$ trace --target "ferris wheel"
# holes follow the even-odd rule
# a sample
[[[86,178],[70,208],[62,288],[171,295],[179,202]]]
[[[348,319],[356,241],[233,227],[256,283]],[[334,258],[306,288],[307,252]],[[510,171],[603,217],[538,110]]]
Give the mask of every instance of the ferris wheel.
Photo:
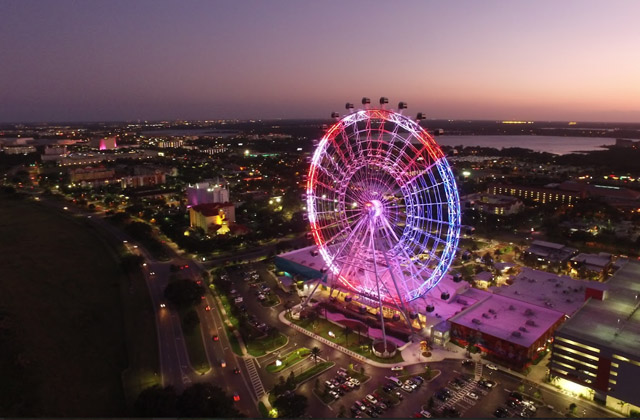
[[[328,272],[342,287],[380,303],[385,302],[400,308],[429,291],[443,278],[451,264],[458,244],[460,227],[460,204],[453,173],[441,149],[432,137],[414,120],[401,114],[407,105],[401,102],[397,112],[385,108],[387,98],[380,98],[380,108],[369,108],[370,100],[363,97],[364,109],[355,111],[352,104],[347,104],[348,114],[328,128],[313,154],[306,184],[306,204],[312,235]]]

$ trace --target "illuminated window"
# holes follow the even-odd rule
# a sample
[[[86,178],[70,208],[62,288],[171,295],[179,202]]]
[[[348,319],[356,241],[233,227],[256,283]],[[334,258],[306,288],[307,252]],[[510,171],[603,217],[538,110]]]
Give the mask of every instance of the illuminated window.
[[[618,355],[614,354],[613,357],[615,359],[621,360],[632,364],[638,366],[640,366],[640,362],[633,360],[631,360],[623,356]]]
[[[597,369],[598,368],[596,365],[590,364],[585,362],[571,357],[560,353],[556,353],[555,356],[561,357],[574,362],[584,365],[593,369]]]
[[[593,360],[598,361],[598,358],[592,355],[586,354],[576,350],[560,345],[556,343],[555,345],[554,343],[554,349],[561,349],[570,353],[576,354]]]
[[[581,347],[596,353],[600,353],[600,349],[594,347],[579,343],[575,341],[562,337],[556,337],[556,340],[564,341],[564,342],[577,346]]]

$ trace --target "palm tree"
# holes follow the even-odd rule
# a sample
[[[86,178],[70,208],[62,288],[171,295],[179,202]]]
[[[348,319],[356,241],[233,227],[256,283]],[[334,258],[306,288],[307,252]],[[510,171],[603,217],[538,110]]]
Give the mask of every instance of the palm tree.
[[[316,365],[318,357],[322,351],[319,347],[315,346],[311,349],[311,355],[313,358]]]
[[[349,326],[345,326],[344,330],[343,328],[343,333],[345,337],[345,347],[348,347],[348,338],[351,333],[353,333],[353,329]]]

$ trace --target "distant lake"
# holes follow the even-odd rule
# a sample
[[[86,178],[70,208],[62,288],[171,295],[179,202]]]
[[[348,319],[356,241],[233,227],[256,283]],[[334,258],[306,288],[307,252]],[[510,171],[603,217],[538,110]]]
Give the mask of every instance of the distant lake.
[[[518,147],[533,150],[539,152],[546,152],[560,155],[586,151],[603,150],[600,146],[605,145],[613,145],[616,138],[588,137],[541,136],[523,135],[454,135],[450,136],[446,135],[439,136],[435,136],[435,140],[441,145],[452,146],[475,146],[496,148],[499,149],[513,147]]]

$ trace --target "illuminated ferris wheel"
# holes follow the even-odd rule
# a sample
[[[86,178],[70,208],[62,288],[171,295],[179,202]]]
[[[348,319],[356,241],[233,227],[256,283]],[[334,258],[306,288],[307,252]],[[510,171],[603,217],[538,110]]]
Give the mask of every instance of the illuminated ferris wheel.
[[[405,311],[405,304],[425,294],[443,278],[453,260],[459,239],[460,223],[459,199],[453,173],[442,151],[433,138],[415,121],[401,114],[407,105],[401,102],[397,112],[386,109],[387,98],[380,98],[380,108],[370,109],[368,98],[363,98],[364,109],[355,111],[352,104],[347,104],[349,114],[341,118],[327,130],[317,147],[312,159],[306,185],[306,203],[312,236],[331,276],[343,287],[380,304],[387,303]]]

